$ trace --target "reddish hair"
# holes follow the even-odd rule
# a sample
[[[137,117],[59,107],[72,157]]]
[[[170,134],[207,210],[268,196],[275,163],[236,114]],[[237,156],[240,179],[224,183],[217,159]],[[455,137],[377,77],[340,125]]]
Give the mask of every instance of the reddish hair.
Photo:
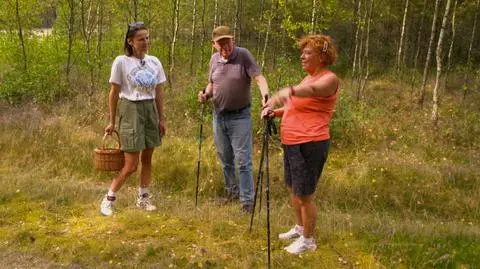
[[[297,43],[302,51],[306,46],[311,47],[314,51],[318,53],[322,59],[323,63],[327,66],[332,65],[336,60],[338,55],[336,47],[333,43],[333,39],[330,36],[318,34],[316,35],[308,35],[301,38]]]

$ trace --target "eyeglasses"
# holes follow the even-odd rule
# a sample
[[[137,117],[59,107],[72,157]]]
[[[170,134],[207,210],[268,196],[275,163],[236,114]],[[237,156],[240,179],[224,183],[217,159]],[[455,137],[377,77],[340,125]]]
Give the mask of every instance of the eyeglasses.
[[[136,23],[132,23],[128,24],[128,31],[138,30],[139,29],[143,27],[145,27],[145,26],[144,22],[134,22]]]

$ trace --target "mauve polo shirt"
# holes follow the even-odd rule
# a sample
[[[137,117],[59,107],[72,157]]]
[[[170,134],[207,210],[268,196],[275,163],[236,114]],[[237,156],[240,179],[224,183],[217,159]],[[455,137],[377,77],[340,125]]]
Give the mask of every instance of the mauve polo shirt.
[[[248,106],[251,101],[251,80],[262,73],[254,58],[250,52],[246,49],[241,47],[235,47],[227,62],[222,58],[218,52],[213,54],[210,61],[209,82],[213,84],[213,101],[216,113],[220,113],[237,110]]]

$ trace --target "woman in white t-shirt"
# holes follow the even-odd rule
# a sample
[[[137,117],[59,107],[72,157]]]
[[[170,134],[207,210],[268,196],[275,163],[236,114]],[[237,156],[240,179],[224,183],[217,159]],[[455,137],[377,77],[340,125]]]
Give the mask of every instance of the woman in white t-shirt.
[[[111,76],[109,80],[111,87],[108,99],[109,107],[109,123],[104,132],[111,134],[115,129],[115,122],[118,102],[119,119],[118,128],[120,136],[121,148],[125,156],[125,165],[112,182],[109,190],[101,202],[100,210],[102,215],[109,216],[113,215],[113,207],[116,199],[115,194],[120,188],[128,176],[135,172],[141,160],[140,185],[136,205],[147,211],[152,211],[156,209],[150,199],[148,189],[151,179],[153,149],[161,144],[161,139],[165,132],[165,119],[163,113],[163,94],[161,84],[166,81],[164,70],[158,58],[146,54],[149,47],[149,31],[141,21],[128,25],[124,46],[125,54],[117,57],[112,64]]]

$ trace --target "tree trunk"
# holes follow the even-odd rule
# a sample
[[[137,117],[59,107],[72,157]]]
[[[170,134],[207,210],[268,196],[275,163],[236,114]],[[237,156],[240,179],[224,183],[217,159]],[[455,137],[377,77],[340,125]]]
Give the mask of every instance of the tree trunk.
[[[357,95],[357,99],[355,100],[359,101],[361,97],[361,92],[360,94],[361,87],[362,77],[364,73],[364,61],[363,63],[364,58],[363,57],[365,52],[364,50],[365,32],[365,27],[367,23],[368,8],[365,4],[364,14],[363,19],[361,25],[361,35],[359,47],[358,60],[358,74],[356,80]]]
[[[193,0],[193,4],[192,21],[191,41],[190,54],[190,75],[193,75],[194,69],[194,57],[195,37],[196,25],[197,5],[197,1],[195,0]]]
[[[316,8],[316,0],[313,0],[312,8],[311,21],[311,25],[310,34],[314,34],[315,32],[315,24]]]
[[[371,0],[369,9],[368,14],[367,29],[365,46],[364,61],[363,61],[365,65],[365,77],[364,77],[360,91],[360,93],[363,93],[366,87],[367,81],[368,83],[369,73],[369,49],[370,29],[371,19],[374,6],[374,0]]]
[[[214,5],[214,18],[213,29],[217,27],[217,21],[218,17],[217,19],[218,7],[218,0],[215,0]]]
[[[74,34],[74,29],[75,9],[75,5],[74,0],[68,0],[69,11],[68,16],[68,38],[67,59],[66,70],[67,82],[69,79],[69,77],[71,69],[71,65],[72,65],[71,61],[73,44]]]
[[[218,0],[215,0],[214,5],[214,17],[213,28],[211,29],[215,29],[217,26],[217,21],[218,5]],[[212,46],[211,50],[211,54],[215,53],[214,52],[214,47]]]
[[[405,34],[405,29],[408,11],[409,0],[406,0],[405,3],[405,7],[403,16],[403,20],[402,25],[400,38],[397,56],[396,66],[397,70],[399,70],[402,56],[403,42]]]
[[[19,4],[19,0],[16,0],[16,17],[18,29],[18,34],[22,49],[24,71],[27,71],[27,56],[26,52],[25,43],[23,35],[23,29],[21,21]]]
[[[446,3],[445,11],[442,22],[440,31],[436,50],[437,72],[435,86],[433,90],[433,98],[432,119],[432,123],[436,126],[438,122],[438,92],[442,70],[442,63],[443,41],[445,29],[448,19],[451,4],[451,0],[447,0],[447,5]]]
[[[169,55],[170,68],[169,71],[169,84],[170,88],[172,88],[173,82],[173,73],[175,65],[175,48],[179,24],[178,26],[179,12],[179,0],[172,0],[173,6],[172,27],[172,38]]]
[[[352,83],[355,78],[356,72],[357,59],[359,40],[359,34],[361,22],[361,6],[362,0],[358,0],[357,8],[356,13],[356,19],[357,17],[356,24],[355,43],[354,56],[353,60],[352,73]]]
[[[104,0],[99,0],[98,6],[98,10],[97,14],[98,14],[97,35],[96,57],[97,59],[98,69],[101,70],[102,68],[102,61],[98,59],[102,59],[102,54],[103,36],[103,32],[104,12]]]
[[[138,0],[133,0],[133,16],[134,22],[137,22],[138,20]]]
[[[239,44],[241,41],[241,23],[242,5],[242,0],[236,0],[235,21],[234,19],[234,37],[237,44]]]
[[[203,65],[205,54],[204,46],[206,38],[206,31],[205,14],[206,4],[206,0],[203,0],[202,7],[202,29],[201,46],[201,54],[200,65],[203,66]]]
[[[423,8],[421,13],[420,26],[417,35],[417,45],[416,52],[414,58],[413,68],[415,69],[417,68],[418,58],[420,53],[421,43],[421,38],[423,33],[423,29],[425,16],[425,12],[427,4],[427,0],[424,0]]]
[[[257,37],[256,42],[257,40],[256,58],[257,59],[259,59],[260,55],[261,41],[261,32],[259,28],[258,30]],[[258,22],[259,25],[263,20],[264,12],[264,8],[265,0],[261,0],[261,8],[259,17]]]
[[[455,0],[452,15],[451,28],[452,34],[450,42],[448,54],[447,59],[447,63],[444,76],[444,80],[443,84],[445,88],[448,81],[448,76],[451,66],[451,61],[455,37],[456,35],[456,26],[455,22],[456,14],[456,9],[458,0]]]
[[[274,1],[272,1],[271,9],[270,10],[268,16],[269,16],[268,21],[265,37],[265,40],[262,54],[261,69],[263,70],[265,64],[266,52],[268,45],[271,27],[272,20],[274,16]]]
[[[86,52],[87,65],[89,70],[90,76],[90,84],[88,92],[87,92],[89,96],[92,96],[94,91],[95,85],[95,75],[94,66],[91,59],[92,58],[91,47],[91,39],[93,31],[96,25],[96,20],[95,16],[92,16],[93,11],[92,10],[92,1],[88,1],[88,7],[86,11],[85,6],[85,0],[80,0],[81,14],[81,28],[82,38],[85,46]],[[99,4],[97,1],[97,5]]]
[[[468,87],[467,83],[468,79],[468,73],[472,71],[471,53],[475,37],[476,26],[477,22],[480,0],[477,0],[475,13],[471,36],[470,41],[467,58],[467,64],[466,62],[467,70],[464,75],[464,79],[463,90],[464,88],[463,96],[463,100],[465,100],[468,91]]]
[[[422,82],[421,89],[421,96],[419,100],[419,105],[423,105],[425,97],[425,88],[428,72],[428,70],[431,58],[432,47],[435,36],[436,26],[437,17],[439,5],[440,0],[436,0],[435,5],[435,9],[433,17],[432,26],[430,36],[430,40],[429,42],[427,55],[425,63]]]

